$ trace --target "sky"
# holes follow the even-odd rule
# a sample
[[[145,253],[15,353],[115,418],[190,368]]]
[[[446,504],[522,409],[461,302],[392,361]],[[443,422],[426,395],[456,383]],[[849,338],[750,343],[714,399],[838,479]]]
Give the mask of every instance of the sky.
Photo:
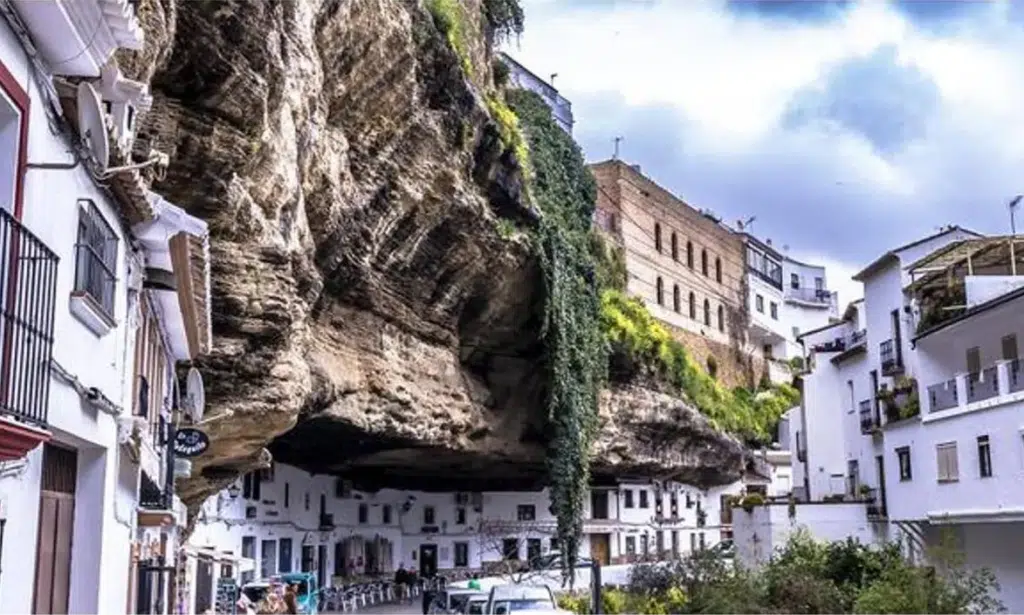
[[[614,137],[622,137],[619,156],[696,208],[709,209],[729,223],[756,215],[750,231],[800,260],[826,264],[828,281],[844,303],[861,296],[861,288],[849,278],[883,252],[952,224],[991,234],[1010,232],[1009,199],[1024,191],[1024,2],[929,0],[902,2],[870,1],[588,0],[522,0],[526,15],[525,34],[507,52],[543,78],[555,73],[554,85],[572,102],[576,123],[573,133],[591,163],[612,157]],[[1018,224],[1024,228],[1024,211],[1019,211]]]

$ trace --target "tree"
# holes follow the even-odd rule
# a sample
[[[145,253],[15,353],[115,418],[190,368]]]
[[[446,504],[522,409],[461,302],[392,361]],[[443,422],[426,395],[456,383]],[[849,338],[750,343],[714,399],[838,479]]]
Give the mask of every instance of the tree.
[[[515,521],[495,519],[481,519],[479,527],[479,535],[482,566],[486,574],[490,574],[508,579],[511,583],[521,583],[554,570],[559,570],[560,561],[557,553],[544,555],[544,544],[557,534],[556,522],[528,521]],[[530,554],[531,541],[537,541],[535,557],[531,560]]]

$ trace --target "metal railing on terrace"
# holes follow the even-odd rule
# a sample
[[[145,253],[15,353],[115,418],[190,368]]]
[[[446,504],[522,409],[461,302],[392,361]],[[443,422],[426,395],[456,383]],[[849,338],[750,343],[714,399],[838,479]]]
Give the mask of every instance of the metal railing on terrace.
[[[977,403],[995,400],[1024,391],[1024,376],[1020,359],[999,361],[976,372],[958,374],[952,378],[927,387],[929,407],[927,412],[932,413],[964,407]]]
[[[785,298],[792,299],[809,303],[814,303],[824,305],[829,305],[836,301],[836,293],[825,289],[821,289],[801,287],[797,288],[788,287],[785,291]]]
[[[55,314],[58,257],[6,210],[0,209],[0,415],[38,427],[46,428]]]
[[[866,343],[866,328],[847,335],[840,335],[831,340],[813,345],[812,350],[816,352],[843,352],[864,344]]]

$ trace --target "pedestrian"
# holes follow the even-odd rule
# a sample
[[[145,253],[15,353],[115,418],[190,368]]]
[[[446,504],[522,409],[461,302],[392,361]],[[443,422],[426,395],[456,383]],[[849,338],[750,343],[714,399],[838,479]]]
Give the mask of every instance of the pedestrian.
[[[294,584],[287,584],[284,594],[284,601],[286,609],[286,613],[294,615],[298,615],[297,594],[297,586]]]

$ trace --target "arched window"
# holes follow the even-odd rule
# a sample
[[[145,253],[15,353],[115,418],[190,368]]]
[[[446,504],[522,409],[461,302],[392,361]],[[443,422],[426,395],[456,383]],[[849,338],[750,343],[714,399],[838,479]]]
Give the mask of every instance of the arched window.
[[[718,283],[722,283],[722,265],[720,257],[715,257],[715,276]]]
[[[678,240],[677,236],[674,231],[671,236],[671,252],[673,260],[677,261],[679,260],[678,249]]]
[[[675,284],[673,290],[673,299],[674,311],[678,313],[681,311],[681,303],[680,290],[678,284]]]
[[[706,276],[708,275],[708,257],[706,249],[702,249],[701,256],[701,266],[702,274]]]
[[[655,223],[655,228],[654,226],[655,234],[655,247],[657,252],[660,253],[662,252],[661,227],[659,223]]]
[[[724,306],[719,305],[717,310],[718,320],[718,327],[720,331],[725,332],[725,317]]]
[[[691,241],[687,241],[687,266],[692,269],[694,266],[694,250],[693,245]]]
[[[656,281],[656,300],[659,305],[663,305],[663,295],[664,287],[662,278],[659,276]]]
[[[705,325],[710,326],[711,324],[711,314],[710,303],[708,299],[704,299],[704,319]]]
[[[696,300],[694,292],[689,292],[689,316],[692,320],[697,318],[696,307]]]

